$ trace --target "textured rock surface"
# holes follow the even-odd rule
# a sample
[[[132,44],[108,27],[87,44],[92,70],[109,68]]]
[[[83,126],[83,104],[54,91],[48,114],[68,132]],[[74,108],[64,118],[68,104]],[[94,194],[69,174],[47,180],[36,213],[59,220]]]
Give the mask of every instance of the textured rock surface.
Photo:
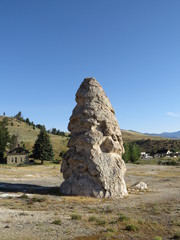
[[[143,190],[144,190],[148,189],[147,184],[143,182],[138,182],[140,183],[135,183],[132,187],[136,189]]]
[[[122,197],[127,195],[126,185],[124,179],[124,175],[126,168],[122,156],[124,150],[120,128],[115,117],[115,114],[110,102],[99,83],[93,78],[86,78],[81,85],[76,94],[76,100],[77,104],[73,111],[68,128],[71,133],[71,137],[68,144],[69,149],[66,153],[62,162],[61,171],[65,180],[60,187],[61,194],[69,195],[78,195],[98,197]]]

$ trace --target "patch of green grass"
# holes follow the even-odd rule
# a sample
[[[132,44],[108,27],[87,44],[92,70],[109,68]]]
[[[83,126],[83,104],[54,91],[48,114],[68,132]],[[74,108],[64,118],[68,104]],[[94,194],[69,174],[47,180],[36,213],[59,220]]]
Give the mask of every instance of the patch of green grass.
[[[127,225],[125,228],[125,230],[130,231],[134,231],[135,232],[139,230],[139,229],[136,225],[130,224],[131,225]]]
[[[131,219],[123,214],[120,214],[118,220],[118,221],[122,222],[130,220]]]
[[[61,219],[57,219],[53,221],[52,224],[59,225],[63,224],[62,223],[62,220]]]
[[[88,212],[90,213],[94,213],[97,214],[98,213],[98,209],[94,208],[88,208]]]
[[[31,198],[30,197],[28,204],[32,204],[37,202],[40,203],[45,202],[47,199],[44,197],[39,198],[35,197]]]
[[[105,226],[106,225],[106,221],[102,219],[100,219],[94,216],[91,216],[88,220],[88,221],[93,222],[94,222],[98,225],[101,226]]]
[[[22,199],[28,199],[29,197],[25,194],[24,194],[19,197]]]
[[[107,228],[106,231],[109,232],[113,233],[114,231],[114,229],[112,228]]]
[[[155,240],[162,240],[162,237],[158,236],[156,236],[152,239]]]
[[[108,205],[104,212],[104,213],[108,213],[106,214],[111,213],[112,213],[112,211]]]
[[[145,220],[141,219],[139,219],[138,222],[138,224],[142,224],[141,225],[145,223]]]
[[[106,225],[106,221],[101,219],[96,219],[96,224],[100,226],[105,226]]]
[[[180,164],[179,160],[176,160],[173,159],[164,161],[160,160],[158,163],[158,165],[162,165],[173,166],[179,166]]]
[[[82,218],[82,216],[81,215],[73,214],[71,216],[72,221],[73,220],[81,220]]]
[[[92,217],[89,217],[88,221],[93,222],[91,221],[96,221],[97,218],[94,216],[90,216]]]
[[[117,224],[117,220],[112,220],[114,221],[110,221],[109,224],[113,225]]]
[[[151,212],[151,214],[156,215],[161,213],[160,209],[158,204],[154,203],[156,204],[150,204]]]

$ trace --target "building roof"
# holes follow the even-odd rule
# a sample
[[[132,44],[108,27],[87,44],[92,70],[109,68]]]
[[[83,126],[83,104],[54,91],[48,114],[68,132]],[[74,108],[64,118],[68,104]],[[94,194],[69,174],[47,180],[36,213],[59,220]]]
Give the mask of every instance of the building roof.
[[[19,146],[9,151],[8,154],[24,154],[22,153],[27,154],[29,153],[29,151]]]

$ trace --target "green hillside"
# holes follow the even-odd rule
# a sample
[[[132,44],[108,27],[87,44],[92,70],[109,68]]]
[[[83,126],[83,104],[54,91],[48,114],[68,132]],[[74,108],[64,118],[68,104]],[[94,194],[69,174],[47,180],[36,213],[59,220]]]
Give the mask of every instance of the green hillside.
[[[133,142],[140,146],[141,150],[142,151],[149,152],[149,153],[153,152],[155,153],[163,149],[166,150],[173,150],[175,153],[176,151],[180,152],[180,140],[177,140],[159,137],[142,134],[137,132],[122,130],[122,135],[124,143],[125,142]]]
[[[33,129],[33,126],[26,123],[22,121],[20,121],[14,118],[8,117],[8,129],[11,136],[14,134],[14,135],[18,136],[18,143],[20,144],[23,142],[28,150],[31,151],[35,142],[40,131],[40,129],[35,127],[35,129]],[[65,151],[66,151],[68,138],[69,137],[65,136],[64,137],[52,134],[49,134],[51,142],[52,142],[54,152],[55,156],[55,159],[60,159],[59,155],[62,150]],[[0,121],[2,121],[3,117],[1,115],[0,117]]]

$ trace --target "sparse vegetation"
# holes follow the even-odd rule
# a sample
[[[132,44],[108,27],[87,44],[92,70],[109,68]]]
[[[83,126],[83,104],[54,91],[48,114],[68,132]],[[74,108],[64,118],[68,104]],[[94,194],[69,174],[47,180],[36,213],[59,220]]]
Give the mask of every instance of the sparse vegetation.
[[[162,240],[162,237],[158,236],[156,236],[152,239],[155,240]]]
[[[81,220],[82,218],[82,216],[77,214],[72,214],[71,217],[72,220]]]
[[[106,231],[109,232],[113,233],[114,231],[114,229],[112,228],[107,228]]]
[[[103,219],[98,218],[94,216],[92,216],[87,220],[90,222],[94,222],[98,225],[101,226],[105,226],[106,225],[106,221]]]
[[[59,166],[46,161],[43,165],[34,165],[18,168],[14,166],[6,165],[0,165],[0,171],[1,181],[6,182],[6,179],[19,179],[23,182],[24,178],[27,186],[22,189],[28,192],[16,194],[20,197],[11,196],[0,199],[0,206],[2,214],[0,216],[0,225],[3,231],[4,226],[8,225],[14,235],[14,239],[19,239],[16,234],[23,233],[20,223],[25,224],[26,234],[31,231],[34,226],[38,228],[32,235],[32,239],[45,238],[49,234],[55,239],[66,239],[69,234],[73,234],[73,236],[78,236],[79,229],[83,229],[83,240],[89,235],[93,238],[99,236],[103,239],[127,238],[127,235],[136,239],[144,240],[148,235],[150,240],[157,236],[163,236],[163,239],[178,239],[178,235],[177,231],[179,226],[179,221],[177,217],[177,212],[179,208],[179,203],[178,197],[179,177],[179,168],[176,167],[158,166],[137,165],[127,164],[128,170],[127,175],[128,179],[136,179],[140,177],[144,179],[148,176],[148,180],[152,182],[152,189],[145,198],[141,195],[131,195],[130,198],[118,199],[98,199],[89,197],[65,196],[57,196],[59,193],[59,187],[53,190],[49,189],[48,192],[42,191],[29,194],[28,189],[27,178],[31,181],[36,179],[36,188],[38,185],[45,186],[49,178],[54,182],[59,181]],[[170,184],[172,179],[173,185],[164,190],[168,193],[168,201],[164,201],[158,193],[154,197],[154,191],[165,184]],[[176,192],[171,195],[169,194],[173,188]],[[1,235],[2,239],[6,237],[2,230]],[[44,178],[44,183],[40,181]],[[24,234],[23,239],[26,239]]]
[[[57,219],[53,221],[52,224],[59,225],[63,224],[62,223],[62,220],[61,219]]]
[[[119,219],[118,217],[118,221],[122,222],[127,221],[130,219],[130,218],[124,215],[125,214],[120,214]]]
[[[162,165],[173,166],[180,166],[180,160],[179,159],[177,160],[172,159],[168,160],[160,160],[158,161],[158,165]]]
[[[133,231],[135,232],[140,229],[135,225],[131,224],[129,226],[128,224],[125,228],[125,230],[129,231]]]

